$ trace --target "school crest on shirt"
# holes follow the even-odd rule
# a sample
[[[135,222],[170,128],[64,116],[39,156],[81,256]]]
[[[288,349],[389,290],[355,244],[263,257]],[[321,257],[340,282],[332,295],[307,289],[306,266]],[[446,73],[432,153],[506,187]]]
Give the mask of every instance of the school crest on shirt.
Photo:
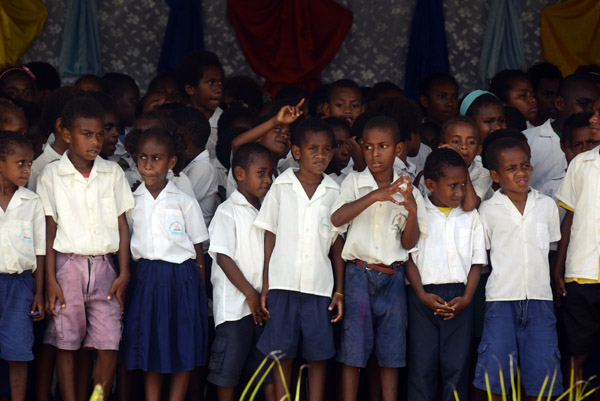
[[[25,228],[20,231],[19,239],[23,242],[28,243],[32,243],[32,229],[30,228]]]
[[[174,222],[170,224],[169,229],[170,234],[173,235],[177,236],[181,236],[184,234],[183,225],[182,223],[178,221],[174,221]]]
[[[391,223],[392,224],[392,228],[396,231],[400,231],[402,230],[404,226],[406,221],[406,217],[403,214],[399,213],[394,216],[394,217]]]

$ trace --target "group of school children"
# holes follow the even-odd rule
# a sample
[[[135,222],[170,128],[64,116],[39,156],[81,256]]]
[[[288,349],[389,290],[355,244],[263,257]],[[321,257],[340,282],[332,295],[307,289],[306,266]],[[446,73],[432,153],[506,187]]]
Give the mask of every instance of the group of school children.
[[[9,364],[5,374],[12,401],[25,401],[28,391],[39,401],[50,400],[55,392],[65,401],[87,400],[91,381],[110,395],[116,375],[119,400],[131,398],[131,371],[142,371],[145,400],[204,400],[204,379],[216,386],[219,401],[234,400],[265,356],[280,362],[263,384],[265,400],[281,400],[301,363],[308,363],[306,400],[358,400],[361,371],[369,370],[370,399],[424,401],[478,399],[470,384],[499,400],[519,368],[523,394],[528,398],[562,394],[572,377],[584,380],[583,365],[600,338],[600,151],[600,74],[591,67],[565,78],[548,62],[527,71],[503,70],[491,80],[489,90],[470,92],[459,104],[457,83],[451,76],[436,73],[421,80],[419,106],[389,81],[364,89],[346,78],[308,92],[292,86],[283,88],[274,100],[263,103],[263,94],[251,77],[232,77],[225,81],[222,65],[214,52],[193,51],[183,59],[175,75],[156,76],[141,101],[136,83],[123,73],[81,77],[74,86],[47,89],[39,65],[5,68],[0,77],[0,358]],[[406,384],[399,388],[399,368],[406,367]],[[56,370],[57,391],[50,391]],[[169,391],[162,389],[168,373]]]

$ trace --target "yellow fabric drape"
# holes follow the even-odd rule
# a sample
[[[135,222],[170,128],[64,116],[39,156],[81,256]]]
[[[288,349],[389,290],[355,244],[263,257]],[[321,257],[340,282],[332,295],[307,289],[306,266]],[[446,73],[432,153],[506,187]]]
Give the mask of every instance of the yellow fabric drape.
[[[15,64],[19,58],[26,50],[34,39],[41,33],[48,14],[47,7],[39,0],[0,0],[0,68]]]
[[[600,64],[600,0],[568,0],[545,8],[541,12],[541,39],[544,57],[549,62],[556,65],[565,76],[572,74],[579,65]]]

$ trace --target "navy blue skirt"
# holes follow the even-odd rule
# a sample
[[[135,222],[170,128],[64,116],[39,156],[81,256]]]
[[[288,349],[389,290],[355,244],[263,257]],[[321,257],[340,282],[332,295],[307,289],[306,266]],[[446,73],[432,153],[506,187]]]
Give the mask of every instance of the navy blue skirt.
[[[193,370],[197,366],[206,365],[208,352],[208,337],[207,304],[206,295],[198,267],[193,260],[178,264],[140,259],[132,271],[133,277],[129,290],[131,298],[126,312],[122,346],[122,354],[127,370],[139,369],[150,372],[173,373]]]

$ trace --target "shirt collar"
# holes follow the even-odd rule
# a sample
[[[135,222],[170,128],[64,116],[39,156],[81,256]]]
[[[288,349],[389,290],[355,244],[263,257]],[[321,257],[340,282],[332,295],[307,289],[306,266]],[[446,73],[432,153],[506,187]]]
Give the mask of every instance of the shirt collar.
[[[517,210],[516,207],[507,195],[505,195],[501,190],[497,190],[494,194],[487,202],[491,203],[489,204],[503,205],[509,209],[512,210],[512,209]],[[524,211],[523,216],[527,214],[534,206],[536,201],[540,199],[544,196],[535,189],[530,186],[529,190]]]
[[[18,187],[8,204],[6,211],[3,212],[5,214],[11,210],[16,208],[22,204],[24,200],[30,200],[38,198],[38,196],[35,192],[31,191],[24,187]],[[3,209],[0,209],[1,214]]]
[[[440,211],[438,207],[433,204],[430,199],[429,196],[423,196],[426,209],[434,213],[437,213],[445,217],[447,216],[444,213]],[[452,215],[453,216],[457,214],[461,214],[465,212],[464,211],[460,206],[457,208],[452,208],[451,212],[447,215],[448,217]]]
[[[248,207],[250,207],[256,210],[256,209],[247,199],[247,198],[236,189],[230,196],[231,202],[237,205]]]
[[[156,199],[157,200],[162,197],[164,192],[165,193],[177,194],[181,193],[180,189],[174,184],[172,180],[168,180],[166,185]],[[133,193],[134,196],[142,196],[146,195],[146,194],[154,199],[147,188],[143,181]]]
[[[206,149],[203,151],[194,158],[189,164],[205,159],[209,159],[209,153]]]
[[[74,166],[68,157],[68,151],[61,156],[58,162],[58,175],[72,175],[79,176],[85,180],[81,174]],[[97,156],[94,161],[92,169],[89,178],[91,179],[99,173],[111,173],[112,171],[110,164],[111,162],[106,161],[101,156]]]
[[[373,176],[368,167],[363,171],[359,173],[358,182],[358,188],[364,187],[376,189],[379,188]],[[399,177],[397,172],[393,168],[393,175],[392,182],[396,181]]]
[[[545,137],[555,137],[557,136],[552,126],[552,121],[554,120],[548,119],[546,122],[539,127],[539,135]]]
[[[292,184],[294,191],[305,196],[307,196],[302,185],[296,176],[295,171],[298,171],[293,168],[288,168],[277,178],[276,183],[279,184]],[[316,199],[325,193],[327,188],[339,189],[339,185],[330,177],[323,173],[323,178],[312,197],[311,200]]]

